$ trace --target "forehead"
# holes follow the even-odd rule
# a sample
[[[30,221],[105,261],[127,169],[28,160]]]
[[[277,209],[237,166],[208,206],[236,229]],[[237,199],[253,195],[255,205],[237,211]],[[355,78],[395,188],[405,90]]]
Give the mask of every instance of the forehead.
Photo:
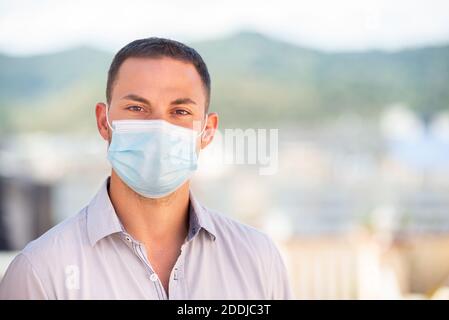
[[[193,64],[165,57],[161,58],[137,58],[133,57],[125,60],[120,67],[114,83],[112,95],[113,98],[131,93],[142,95],[151,99],[151,95],[155,96],[162,94],[171,96],[182,95],[186,97],[193,97],[197,99],[197,103],[205,104],[205,90],[201,78]]]

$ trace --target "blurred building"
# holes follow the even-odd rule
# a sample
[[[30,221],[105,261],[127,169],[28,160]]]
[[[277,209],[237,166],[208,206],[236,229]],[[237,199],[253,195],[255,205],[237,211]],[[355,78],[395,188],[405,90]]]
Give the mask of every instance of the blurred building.
[[[51,186],[38,183],[30,179],[5,177],[0,176],[0,250],[17,250],[21,249],[29,242],[38,237],[53,226],[52,215],[53,209],[51,203]]]
[[[445,288],[449,288],[449,254],[447,250],[449,243],[449,235],[418,235],[414,234],[400,237],[396,239],[388,245],[373,235],[365,232],[356,232],[351,235],[319,237],[314,236],[293,238],[282,245],[283,251],[291,277],[294,291],[296,298],[303,299],[424,299],[442,296]]]

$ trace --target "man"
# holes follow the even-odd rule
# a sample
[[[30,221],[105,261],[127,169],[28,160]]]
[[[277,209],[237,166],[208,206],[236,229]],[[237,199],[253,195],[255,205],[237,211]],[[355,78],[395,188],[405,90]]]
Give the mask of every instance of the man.
[[[112,173],[88,206],[79,213],[56,226],[28,245],[11,263],[0,285],[0,298],[17,299],[286,299],[291,297],[286,271],[278,250],[265,234],[201,206],[189,190],[189,180],[197,165],[197,156],[212,140],[218,124],[217,113],[208,113],[210,97],[210,77],[204,61],[194,49],[175,41],[158,38],[135,40],[123,48],[115,55],[109,70],[106,93],[107,103],[96,104],[96,117],[99,133],[109,143],[108,158],[112,166]]]

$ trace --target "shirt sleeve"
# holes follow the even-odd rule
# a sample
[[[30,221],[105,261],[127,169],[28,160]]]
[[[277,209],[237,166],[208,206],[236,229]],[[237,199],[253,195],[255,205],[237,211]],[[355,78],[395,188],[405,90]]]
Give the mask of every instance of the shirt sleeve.
[[[272,289],[272,294],[271,299],[276,300],[287,300],[294,299],[291,287],[287,270],[282,257],[279,251],[275,245],[271,241],[272,263],[271,269]]]
[[[14,300],[37,299],[48,299],[41,281],[29,260],[23,253],[21,253],[13,259],[0,283],[0,300]]]

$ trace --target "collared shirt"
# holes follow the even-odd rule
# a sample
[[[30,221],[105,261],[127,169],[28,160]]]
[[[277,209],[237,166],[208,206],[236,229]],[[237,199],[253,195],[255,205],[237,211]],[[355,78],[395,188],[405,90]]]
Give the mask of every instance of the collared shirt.
[[[189,231],[177,260],[170,274],[168,295],[148,259],[144,246],[125,231],[109,199],[106,181],[91,202],[75,216],[67,219],[27,245],[13,260],[0,284],[0,299],[290,299],[291,293],[285,267],[278,250],[268,236],[251,227],[202,207],[190,192]]]

